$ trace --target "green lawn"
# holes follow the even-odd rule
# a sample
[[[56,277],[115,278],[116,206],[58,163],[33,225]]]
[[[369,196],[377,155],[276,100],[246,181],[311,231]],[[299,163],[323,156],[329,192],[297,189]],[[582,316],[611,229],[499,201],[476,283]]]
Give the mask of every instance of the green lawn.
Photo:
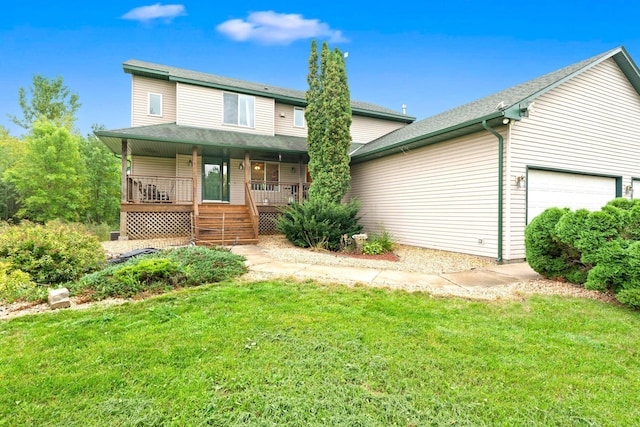
[[[293,426],[421,426],[425,425],[468,426],[640,426],[640,312],[591,300],[540,296],[518,302],[473,302],[454,298],[442,299],[423,294],[281,282],[252,283],[226,283],[190,289],[136,303],[116,307],[28,316],[0,322],[0,426],[130,426],[134,425]]]

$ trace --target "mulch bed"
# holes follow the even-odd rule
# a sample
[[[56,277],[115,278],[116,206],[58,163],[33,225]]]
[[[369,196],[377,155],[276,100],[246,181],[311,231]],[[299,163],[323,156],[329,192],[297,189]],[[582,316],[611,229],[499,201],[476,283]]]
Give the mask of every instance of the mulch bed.
[[[336,255],[340,256],[360,259],[375,260],[387,261],[398,262],[400,258],[395,254],[391,252],[386,253],[377,255],[358,254],[343,252],[341,252]]]

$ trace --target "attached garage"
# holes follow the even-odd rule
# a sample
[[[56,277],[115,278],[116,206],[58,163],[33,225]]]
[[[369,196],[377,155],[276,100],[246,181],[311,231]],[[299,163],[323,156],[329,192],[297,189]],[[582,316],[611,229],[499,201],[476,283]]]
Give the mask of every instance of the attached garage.
[[[554,171],[533,169],[529,169],[527,176],[527,223],[546,209],[552,207],[569,208],[573,210],[584,208],[593,211],[601,209],[605,204],[616,197],[620,178],[605,176],[588,175],[576,173]]]

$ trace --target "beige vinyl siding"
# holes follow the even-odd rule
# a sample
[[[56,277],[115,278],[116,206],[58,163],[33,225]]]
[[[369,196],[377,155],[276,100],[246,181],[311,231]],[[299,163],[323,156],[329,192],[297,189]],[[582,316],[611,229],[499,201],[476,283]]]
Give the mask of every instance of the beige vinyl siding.
[[[275,127],[275,134],[302,137],[306,137],[307,135],[306,121],[304,128],[295,127],[293,123],[294,117],[294,106],[275,102],[275,109],[274,119]]]
[[[177,83],[177,103],[178,107],[177,120],[177,125],[200,127],[214,129],[231,130],[248,133],[274,135],[274,99],[255,96],[255,128],[250,128],[223,124],[223,91],[215,89],[181,83]]]
[[[351,131],[352,141],[358,143],[367,143],[389,133],[406,125],[407,124],[387,120],[353,115],[352,120]]]
[[[280,168],[280,181],[287,183],[298,183],[300,179],[300,169],[298,163],[281,163]],[[303,167],[303,173],[304,171],[304,165]]]
[[[640,176],[640,97],[611,58],[537,98],[530,116],[514,124],[511,133],[509,183],[511,187],[512,209],[510,232],[508,236],[509,259],[525,258],[524,240],[526,191],[515,189],[514,176],[525,174],[527,166],[534,167],[556,168],[562,170],[606,175],[623,176],[623,186],[631,184],[631,176]]]
[[[378,138],[404,126],[405,124],[387,120],[354,115],[352,117],[351,134],[353,142],[362,143],[366,143]],[[279,135],[286,135],[302,137],[307,137],[307,130],[306,123],[304,128],[294,127],[293,122],[294,106],[279,103],[275,103],[275,133]]]
[[[133,127],[176,122],[176,88],[175,83],[161,80],[142,77],[133,75],[132,78],[132,113],[131,126]],[[148,97],[149,93],[162,94],[162,117],[148,115]]]
[[[192,178],[192,165],[188,162],[192,161],[192,156],[188,155],[184,155],[176,154],[176,167],[175,172],[177,177],[188,178]],[[197,194],[201,194],[201,181],[202,159],[199,155],[197,162],[198,177],[197,184]],[[191,197],[192,189],[191,185],[191,189],[187,191],[188,196]],[[198,201],[200,201],[201,197],[198,197]]]
[[[236,205],[241,204],[245,204],[245,198],[244,177],[245,171],[239,169],[239,164],[245,160],[243,159],[230,159],[230,204]]]
[[[176,160],[172,158],[149,157],[143,156],[133,156],[131,160],[131,175],[138,175],[154,177],[174,177],[176,165]]]
[[[362,203],[362,222],[367,232],[379,232],[383,229],[389,232],[397,243],[492,257],[497,257],[497,212],[498,152],[496,138],[486,131],[472,135],[352,166],[351,197],[357,197]]]

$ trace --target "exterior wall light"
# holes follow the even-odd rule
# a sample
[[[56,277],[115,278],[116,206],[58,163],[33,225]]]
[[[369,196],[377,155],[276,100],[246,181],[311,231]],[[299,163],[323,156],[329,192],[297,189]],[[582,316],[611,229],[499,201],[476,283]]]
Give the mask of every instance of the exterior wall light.
[[[526,183],[526,179],[524,175],[520,175],[522,176],[516,176],[515,179],[515,183],[518,188],[523,189],[525,188]]]
[[[244,162],[240,162],[238,167],[240,171],[241,170],[244,170]]]

